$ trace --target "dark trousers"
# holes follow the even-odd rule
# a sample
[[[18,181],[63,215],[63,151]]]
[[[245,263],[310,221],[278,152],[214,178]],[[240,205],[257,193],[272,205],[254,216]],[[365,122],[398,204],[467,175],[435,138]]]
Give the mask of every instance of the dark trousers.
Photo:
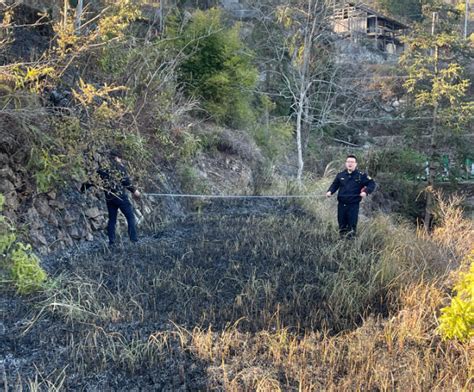
[[[339,202],[338,205],[338,216],[339,232],[341,237],[346,237],[351,238],[355,236],[357,227],[359,208],[359,203],[346,204]]]
[[[126,218],[128,226],[128,233],[129,237],[132,242],[136,242],[138,241],[136,229],[135,217],[133,212],[133,208],[127,197],[121,199],[117,198],[112,199],[107,201],[108,216],[109,216],[107,231],[110,245],[115,242],[115,235],[118,210],[120,210]]]

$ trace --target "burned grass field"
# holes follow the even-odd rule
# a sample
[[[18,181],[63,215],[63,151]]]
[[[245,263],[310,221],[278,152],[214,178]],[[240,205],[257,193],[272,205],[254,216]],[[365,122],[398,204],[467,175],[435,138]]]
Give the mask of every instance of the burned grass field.
[[[299,206],[268,200],[261,202],[212,202],[198,212],[178,221],[152,225],[138,245],[123,244],[112,250],[100,247],[50,257],[43,262],[52,278],[44,291],[34,296],[20,297],[9,291],[2,292],[3,327],[1,340],[3,383],[6,390],[190,390],[390,390],[459,390],[472,384],[472,366],[469,360],[470,346],[442,342],[435,333],[436,312],[446,295],[445,282],[449,249],[417,236],[414,229],[393,223],[387,217],[377,216],[362,225],[356,241],[339,241],[334,222],[315,212],[320,206]]]

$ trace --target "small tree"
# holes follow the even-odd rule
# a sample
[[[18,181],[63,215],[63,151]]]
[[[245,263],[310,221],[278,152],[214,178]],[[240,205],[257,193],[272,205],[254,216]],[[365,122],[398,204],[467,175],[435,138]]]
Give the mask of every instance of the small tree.
[[[327,74],[330,67],[329,56],[327,52],[327,39],[329,10],[325,1],[321,0],[310,0],[305,2],[299,1],[291,1],[278,7],[277,16],[284,29],[283,46],[277,50],[283,50],[289,58],[290,67],[281,68],[280,74],[284,81],[286,89],[289,93],[292,103],[292,110],[296,119],[296,139],[298,163],[297,181],[301,182],[304,166],[303,154],[304,146],[303,133],[306,128],[307,134],[317,115],[320,120],[326,115],[325,110],[333,95],[326,86],[332,82]]]
[[[405,40],[406,50],[400,61],[408,75],[404,85],[409,96],[413,102],[418,115],[425,117],[431,117],[431,123],[429,131],[429,164],[428,187],[424,224],[427,230],[431,227],[433,216],[433,197],[431,191],[434,185],[439,144],[441,137],[463,132],[472,121],[472,116],[474,112],[474,103],[470,100],[468,95],[469,81],[465,75],[465,69],[463,65],[472,59],[472,54],[468,50],[467,44],[453,28],[460,14],[450,7],[443,6],[432,9],[431,29],[427,22],[419,24]]]
[[[186,57],[179,70],[180,80],[183,84],[187,93],[202,100],[204,109],[208,111],[216,120],[234,126],[245,125],[253,116],[251,105],[253,93],[257,78],[257,70],[252,64],[252,56],[240,39],[240,25],[236,24],[232,27],[226,27],[223,22],[222,14],[219,9],[211,9],[207,11],[197,11],[192,15],[192,19],[184,28],[182,34],[178,31],[171,31],[177,38],[179,49],[183,51]]]

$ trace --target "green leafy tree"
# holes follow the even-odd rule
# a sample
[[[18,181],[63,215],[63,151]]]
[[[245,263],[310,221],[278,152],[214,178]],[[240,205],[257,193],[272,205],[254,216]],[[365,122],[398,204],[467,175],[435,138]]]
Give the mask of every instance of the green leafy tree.
[[[469,81],[466,75],[465,66],[472,58],[472,54],[469,50],[467,43],[452,27],[458,22],[460,14],[453,8],[443,6],[430,9],[433,17],[427,26],[427,21],[416,26],[412,32],[405,40],[406,49],[400,61],[408,76],[404,84],[407,93],[415,109],[415,114],[432,119],[428,131],[429,141],[428,155],[429,167],[427,199],[424,224],[427,230],[431,227],[433,216],[433,197],[431,191],[433,189],[436,172],[436,163],[439,157],[439,148],[441,140],[447,136],[466,131],[472,124],[472,118],[474,111],[474,104],[468,95]]]
[[[402,17],[407,18],[413,20],[421,20],[423,16],[422,11],[422,6],[428,2],[427,0],[400,0],[396,1],[390,0],[377,0],[377,5],[385,11],[394,16]]]
[[[207,11],[196,11],[180,35],[178,31],[169,31],[178,37],[178,48],[186,56],[179,70],[180,80],[183,84],[187,93],[202,100],[203,106],[218,122],[224,123],[234,126],[246,125],[253,117],[252,104],[253,96],[252,92],[257,82],[257,71],[252,62],[252,56],[243,43],[240,37],[240,25],[236,24],[231,27],[226,27],[223,22],[222,12],[218,9],[211,9]]]

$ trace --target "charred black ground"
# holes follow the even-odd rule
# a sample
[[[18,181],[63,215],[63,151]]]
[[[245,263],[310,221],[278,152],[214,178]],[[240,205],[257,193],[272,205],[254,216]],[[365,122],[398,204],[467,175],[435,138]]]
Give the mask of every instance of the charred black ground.
[[[253,201],[216,201],[200,206],[199,211],[184,219],[162,225],[161,229],[146,234],[138,245],[123,244],[112,250],[97,242],[88,249],[78,249],[45,258],[44,265],[52,278],[52,288],[36,297],[21,298],[12,293],[2,293],[2,306],[5,310],[0,348],[5,354],[5,382],[12,388],[34,378],[36,373],[51,379],[64,377],[64,385],[69,390],[201,390],[209,387],[205,372],[208,365],[180,345],[178,335],[172,331],[164,348],[149,346],[151,336],[180,329],[209,328],[218,331],[237,323],[240,331],[251,333],[283,326],[298,334],[321,329],[337,332],[355,327],[364,314],[383,311],[385,290],[381,283],[375,283],[367,269],[378,263],[377,252],[366,243],[369,259],[360,262],[351,250],[352,243],[338,240],[334,228],[296,205],[270,200]],[[338,287],[342,282],[355,290],[345,299]],[[359,298],[352,297],[354,293],[362,293]]]

